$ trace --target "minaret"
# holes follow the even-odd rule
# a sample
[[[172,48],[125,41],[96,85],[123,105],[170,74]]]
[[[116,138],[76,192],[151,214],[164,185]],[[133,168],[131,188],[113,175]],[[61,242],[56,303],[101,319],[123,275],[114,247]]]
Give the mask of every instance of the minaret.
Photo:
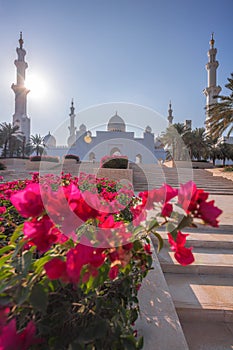
[[[208,73],[208,84],[207,88],[204,89],[203,93],[205,94],[206,98],[206,122],[207,124],[209,113],[208,115],[208,110],[211,105],[217,102],[217,98],[214,96],[217,96],[221,91],[221,87],[216,85],[217,81],[217,69],[219,65],[219,63],[216,59],[217,49],[213,47],[215,42],[213,36],[213,32],[212,35],[210,42],[210,48],[207,54],[208,56],[208,62],[206,65],[206,69]],[[208,131],[208,126],[206,123],[206,131]]]
[[[14,63],[17,69],[17,80],[16,84],[12,84],[11,88],[12,88],[15,94],[15,112],[13,116],[13,125],[18,125],[20,130],[24,135],[26,139],[26,143],[30,138],[30,119],[27,115],[27,95],[30,91],[25,86],[25,72],[28,66],[24,59],[26,54],[26,50],[22,47],[24,42],[22,36],[22,32],[20,32],[19,46],[16,50],[18,57],[18,59],[14,61]]]
[[[173,110],[171,108],[171,102],[170,100],[168,112],[168,118],[167,116],[168,122],[168,126],[172,125],[173,123],[173,118],[172,114]]]
[[[74,121],[76,116],[74,112],[75,112],[74,104],[72,99],[71,103],[70,112],[69,117],[70,115],[70,126],[68,128],[70,132],[70,136],[68,138],[67,142],[69,147],[71,147],[74,143],[76,140],[76,136],[75,134],[76,130],[75,123]]]

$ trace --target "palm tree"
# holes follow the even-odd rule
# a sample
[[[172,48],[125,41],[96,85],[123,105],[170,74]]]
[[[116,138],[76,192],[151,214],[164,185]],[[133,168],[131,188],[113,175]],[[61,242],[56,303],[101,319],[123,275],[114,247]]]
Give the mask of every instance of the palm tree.
[[[42,155],[45,150],[44,150],[46,146],[44,142],[44,141],[43,137],[38,134],[37,134],[30,136],[30,144],[28,145],[30,148],[30,153],[34,152],[35,150],[36,154],[37,155]]]
[[[11,123],[8,123],[4,122],[0,124],[0,144],[3,148],[3,152],[2,153],[3,157],[7,158],[7,155],[12,156],[13,156],[15,148],[16,147],[15,144],[17,131],[19,130],[19,126],[16,125],[14,126],[13,127]]]
[[[211,134],[214,139],[220,137],[223,133],[225,131],[229,128],[227,136],[229,137],[233,129],[233,73],[231,73],[231,78],[228,78],[228,83],[224,86],[230,90],[229,96],[219,95],[214,97],[221,99],[220,101],[211,105],[210,106],[207,111],[209,117],[206,123],[208,127],[210,136]]]
[[[191,131],[191,130],[183,134],[183,139],[185,143],[185,144],[189,149],[190,158],[192,159],[194,158],[198,160],[207,159],[209,154],[209,146],[206,137],[205,132],[205,128],[196,128],[196,129]]]
[[[183,140],[182,137],[187,130],[185,125],[180,123],[176,123],[169,126],[166,130],[166,131],[161,134],[160,139],[160,140],[164,146],[166,146],[167,149],[174,161],[175,160],[183,160],[187,159],[187,153],[188,153]]]
[[[221,143],[217,145],[217,149],[218,153],[217,154],[217,158],[223,161],[223,164],[221,165],[225,166],[226,160],[226,159],[230,160],[229,159],[233,160],[233,145],[225,143]]]

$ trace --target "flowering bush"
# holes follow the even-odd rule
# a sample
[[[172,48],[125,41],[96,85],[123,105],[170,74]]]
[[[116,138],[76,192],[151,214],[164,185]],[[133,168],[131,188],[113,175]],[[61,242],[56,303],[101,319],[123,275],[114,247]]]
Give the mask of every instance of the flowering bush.
[[[107,155],[103,157],[102,156],[100,163],[100,167],[103,168],[112,168],[123,169],[127,169],[128,165],[128,158],[127,156],[123,156],[113,155],[111,156]]]
[[[218,226],[218,217],[222,211],[215,207],[213,201],[207,201],[208,193],[198,189],[191,181],[177,189],[164,185],[159,189],[143,192],[136,197],[131,188],[106,179],[97,179],[92,175],[80,174],[79,179],[68,174],[60,176],[48,175],[41,177],[36,172],[31,180],[0,184],[0,192],[1,204],[0,208],[1,224],[0,263],[0,350],[55,349],[142,349],[143,339],[137,337],[133,326],[139,312],[137,293],[143,279],[151,268],[152,261],[149,234],[154,234],[158,240],[158,249],[162,249],[163,241],[158,231],[159,226],[165,225],[168,233],[168,240],[178,262],[184,266],[194,262],[192,248],[185,247],[187,234],[180,232],[187,226],[194,226],[194,219],[201,220],[212,226]],[[150,218],[147,214],[152,210]]]

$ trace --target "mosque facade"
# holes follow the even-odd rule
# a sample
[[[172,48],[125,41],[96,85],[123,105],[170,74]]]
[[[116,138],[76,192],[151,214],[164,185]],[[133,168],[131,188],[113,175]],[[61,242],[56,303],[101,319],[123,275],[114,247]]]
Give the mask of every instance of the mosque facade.
[[[46,154],[54,156],[63,157],[68,154],[78,155],[80,160],[91,161],[99,161],[104,155],[121,155],[128,156],[129,160],[140,163],[152,163],[164,161],[166,157],[166,152],[159,143],[155,141],[155,137],[150,126],[146,127],[141,138],[135,136],[134,132],[127,131],[125,121],[116,113],[108,121],[106,131],[97,131],[94,137],[84,124],[80,125],[78,131],[75,125],[75,110],[73,101],[72,99],[69,117],[70,124],[68,128],[69,134],[66,146],[57,146],[55,137],[49,133],[43,138],[46,145]],[[20,134],[24,135],[26,141],[30,141],[30,119],[27,114],[27,95],[29,91],[25,86],[25,76],[28,65],[25,60],[26,51],[23,47],[24,41],[20,32],[19,46],[16,50],[17,54],[17,58],[14,62],[17,70],[17,76],[16,83],[11,86],[15,94],[15,112],[13,116],[13,125],[18,125]],[[210,43],[210,48],[208,52],[208,56],[209,60],[206,66],[208,77],[208,85],[203,92],[206,97],[206,128],[208,132],[208,109],[211,104],[217,101],[215,96],[221,92],[221,87],[217,85],[217,78],[216,74],[218,66],[218,62],[216,58],[217,49],[214,46],[213,34]],[[168,113],[168,126],[173,124],[173,117],[170,101]],[[185,122],[191,129],[191,120]]]
[[[166,157],[166,153],[160,144],[155,145],[155,137],[150,126],[146,127],[142,137],[135,137],[135,132],[127,131],[125,122],[116,112],[108,121],[106,131],[97,131],[94,137],[84,124],[81,124],[77,131],[74,123],[75,117],[75,108],[72,100],[70,110],[70,123],[69,130],[70,134],[67,141],[68,147],[62,147],[56,146],[56,141],[53,135],[49,134],[45,136],[44,140],[46,145],[46,150],[47,154],[61,157],[69,154],[78,155],[82,161],[100,161],[103,156],[108,155],[123,155],[128,157],[130,161],[138,163],[155,163],[163,161]]]

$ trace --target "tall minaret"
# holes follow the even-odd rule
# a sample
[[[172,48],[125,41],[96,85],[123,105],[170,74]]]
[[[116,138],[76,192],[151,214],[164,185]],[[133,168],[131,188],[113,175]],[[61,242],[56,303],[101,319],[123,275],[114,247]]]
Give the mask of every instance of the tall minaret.
[[[69,117],[70,115],[70,126],[68,128],[70,132],[70,136],[68,138],[67,142],[69,147],[71,147],[74,143],[76,140],[76,136],[75,134],[76,130],[75,123],[74,121],[76,116],[74,112],[75,112],[74,104],[72,99],[71,103],[70,112]]]
[[[24,135],[26,137],[26,141],[28,141],[30,137],[30,119],[27,115],[27,95],[30,91],[25,86],[25,72],[28,66],[24,59],[26,54],[26,52],[23,46],[22,32],[20,32],[19,46],[16,50],[18,57],[18,59],[14,61],[14,63],[17,69],[17,84],[12,84],[11,88],[12,88],[15,94],[15,112],[13,116],[13,125],[18,125],[20,130]]]
[[[173,121],[173,117],[172,113],[173,111],[171,107],[171,102],[170,100],[168,112],[168,118],[167,116],[168,122],[168,126],[172,125]]]
[[[210,48],[207,54],[209,59],[207,64],[206,65],[206,69],[208,73],[208,87],[202,92],[205,94],[206,98],[206,123],[208,122],[208,118],[209,116],[208,112],[208,108],[213,104],[217,102],[217,98],[213,97],[218,95],[221,91],[221,87],[216,85],[217,81],[217,69],[219,65],[219,63],[216,59],[217,49],[213,47],[215,42],[213,36],[213,32],[212,35],[210,42]],[[206,131],[208,131],[208,124],[206,124]]]

